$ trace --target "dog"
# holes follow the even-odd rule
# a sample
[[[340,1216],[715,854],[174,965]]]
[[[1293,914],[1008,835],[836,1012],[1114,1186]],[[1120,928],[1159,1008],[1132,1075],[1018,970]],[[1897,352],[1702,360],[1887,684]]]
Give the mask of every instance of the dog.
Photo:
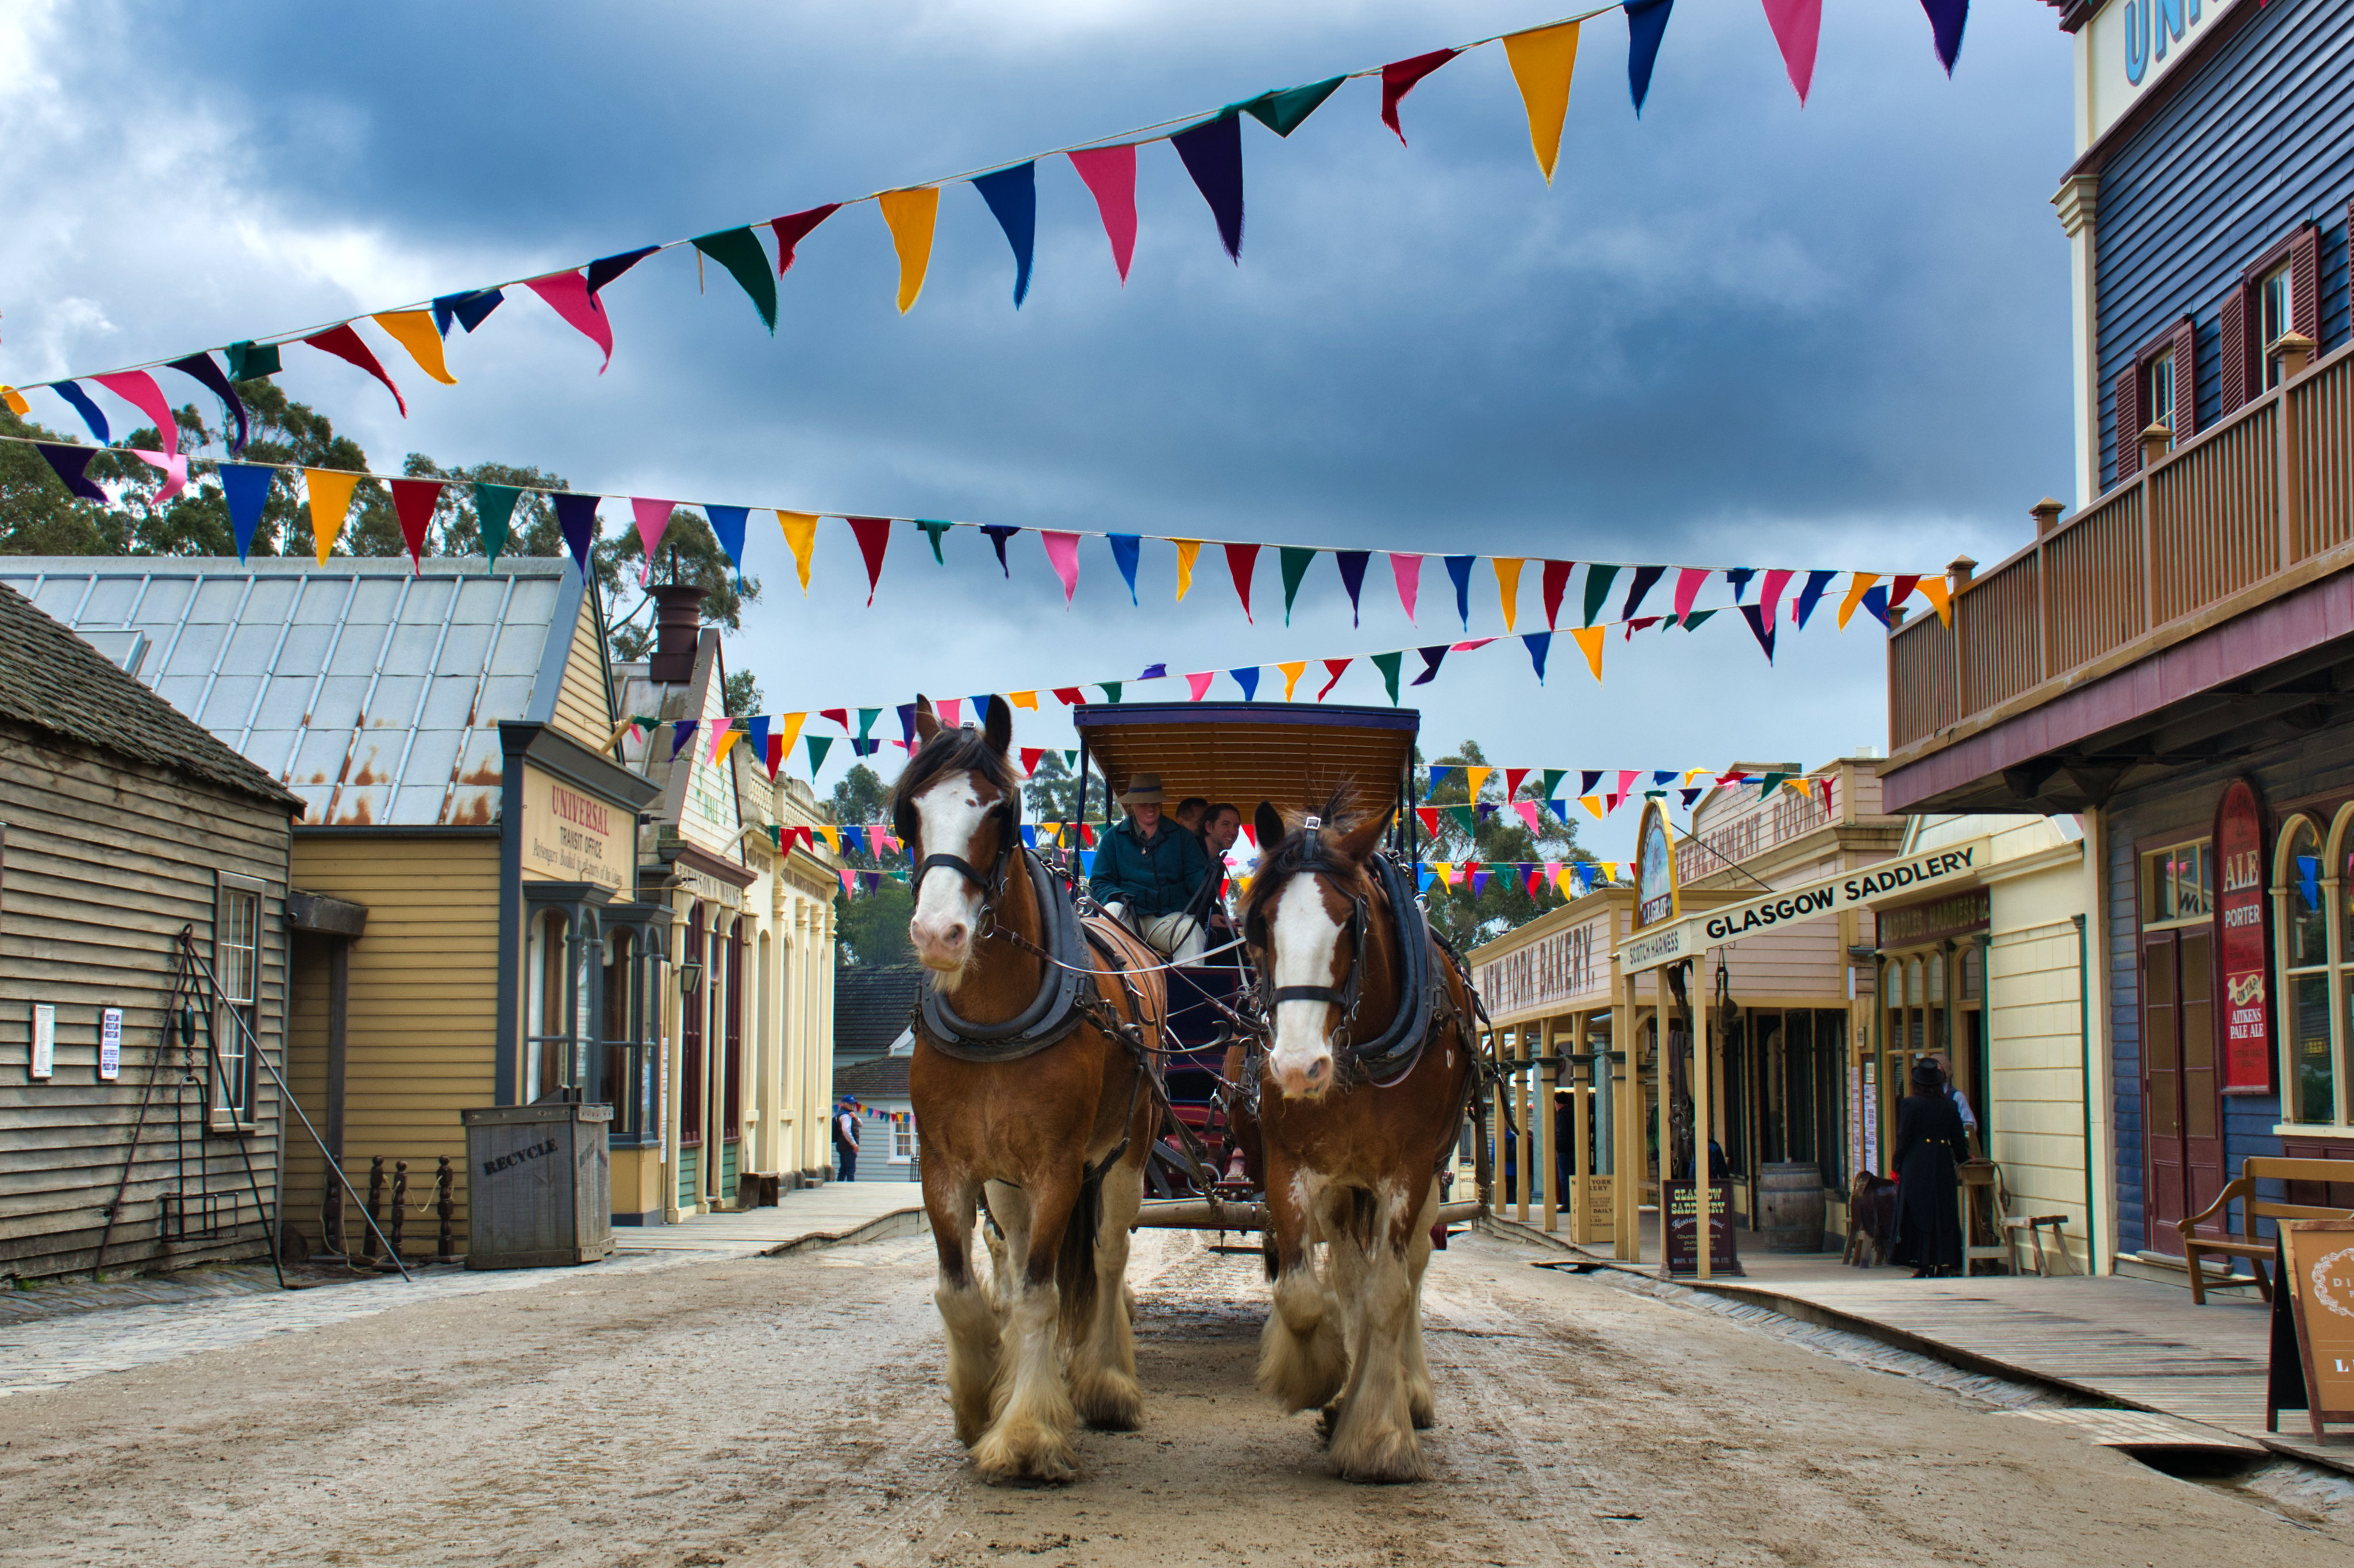
[[[1883,1266],[1888,1260],[1895,1215],[1897,1183],[1893,1180],[1866,1171],[1856,1175],[1849,1197],[1849,1229],[1842,1263],[1856,1266]],[[1865,1256],[1867,1250],[1872,1254],[1868,1262]]]

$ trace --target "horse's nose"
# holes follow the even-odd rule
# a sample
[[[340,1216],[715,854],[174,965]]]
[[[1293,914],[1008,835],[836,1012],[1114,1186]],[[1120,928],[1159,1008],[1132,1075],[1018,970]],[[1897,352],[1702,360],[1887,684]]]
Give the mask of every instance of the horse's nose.
[[[1311,1100],[1320,1097],[1329,1088],[1332,1081],[1331,1063],[1328,1057],[1317,1056],[1303,1065],[1285,1064],[1278,1066],[1275,1074],[1278,1088],[1288,1097]]]
[[[968,928],[961,921],[949,926],[941,934],[941,939],[944,944],[952,948],[962,946],[967,938]]]
[[[910,941],[920,961],[934,969],[961,969],[966,957],[970,927],[962,918],[933,919],[918,915],[910,921],[909,930]]]

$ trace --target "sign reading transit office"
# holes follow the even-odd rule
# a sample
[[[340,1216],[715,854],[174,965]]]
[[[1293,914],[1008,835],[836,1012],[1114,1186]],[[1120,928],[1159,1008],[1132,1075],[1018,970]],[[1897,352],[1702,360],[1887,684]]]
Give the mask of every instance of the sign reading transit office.
[[[1983,837],[1881,863],[1712,910],[1632,938],[1618,953],[1622,973],[1640,972],[1785,926],[1862,907],[1884,895],[1908,889],[1930,890],[1960,882],[1988,865],[1990,839]]]

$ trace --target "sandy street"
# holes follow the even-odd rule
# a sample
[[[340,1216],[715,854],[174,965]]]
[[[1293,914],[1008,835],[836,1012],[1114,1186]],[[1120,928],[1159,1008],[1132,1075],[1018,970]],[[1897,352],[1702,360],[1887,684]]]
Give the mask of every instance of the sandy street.
[[[705,1263],[434,1302],[0,1402],[0,1563],[662,1564],[1666,1563],[2344,1564],[2354,1538],[2338,1526],[2294,1523],[2241,1496],[2164,1475],[2057,1428],[1921,1382],[1855,1366],[1703,1311],[1545,1269],[1506,1245],[1464,1238],[1433,1262],[1427,1304],[1440,1425],[1427,1436],[1441,1478],[1427,1486],[1365,1489],[1331,1479],[1309,1416],[1277,1417],[1249,1387],[1265,1290],[1255,1256],[1216,1255],[1190,1234],[1144,1235],[1137,1250],[1146,1428],[1081,1437],[1087,1478],[1061,1490],[992,1489],[973,1479],[951,1435],[938,1386],[929,1241],[911,1238],[782,1259]]]

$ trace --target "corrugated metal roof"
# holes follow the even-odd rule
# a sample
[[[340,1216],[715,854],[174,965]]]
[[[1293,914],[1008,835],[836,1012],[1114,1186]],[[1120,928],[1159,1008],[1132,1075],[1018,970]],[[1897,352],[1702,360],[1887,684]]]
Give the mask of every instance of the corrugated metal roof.
[[[253,560],[188,558],[124,562],[81,557],[10,557],[0,561],[0,578],[78,632],[141,631],[150,640],[137,678],[305,801],[307,825],[484,825],[495,820],[502,770],[498,721],[549,718],[584,589],[568,560],[508,556],[493,572],[482,559],[428,561],[419,576],[405,559]]]

